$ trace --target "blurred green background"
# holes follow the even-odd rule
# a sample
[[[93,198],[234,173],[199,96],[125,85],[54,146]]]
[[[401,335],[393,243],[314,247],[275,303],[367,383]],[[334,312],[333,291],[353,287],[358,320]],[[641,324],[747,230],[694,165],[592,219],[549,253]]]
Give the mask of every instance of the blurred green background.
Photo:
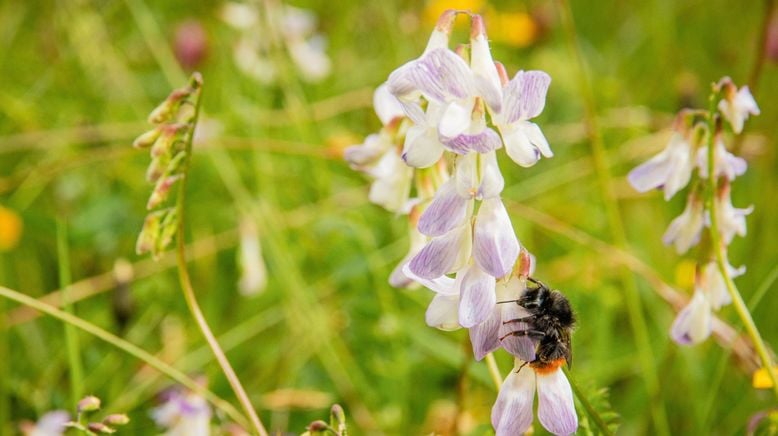
[[[287,49],[271,47],[267,59],[279,73],[274,81],[263,84],[241,70],[233,48],[244,33],[221,20],[222,3],[178,1],[11,1],[0,4],[0,284],[38,298],[58,289],[56,218],[66,220],[73,279],[87,296],[75,304],[75,314],[126,338],[191,375],[206,375],[211,389],[231,401],[234,397],[188,314],[169,258],[156,263],[133,253],[151,187],[143,178],[149,155],[130,146],[133,138],[147,129],[146,114],[195,68],[204,75],[204,139],[195,146],[187,209],[194,285],[206,315],[269,429],[298,434],[311,420],[324,418],[335,401],[345,407],[353,434],[410,434],[447,433],[490,434],[489,414],[496,395],[484,363],[473,361],[465,331],[439,332],[424,325],[424,311],[433,294],[425,290],[392,290],[387,275],[407,251],[406,222],[367,202],[368,181],[342,162],[342,149],[381,127],[371,108],[371,93],[398,65],[420,54],[439,10],[457,6],[485,12],[495,58],[503,62],[511,75],[519,69],[543,69],[553,77],[545,112],[537,119],[556,155],[524,170],[499,154],[507,185],[503,194],[520,240],[538,259],[536,276],[567,294],[578,314],[572,375],[589,396],[606,387],[624,434],[655,434],[650,405],[663,407],[673,434],[742,434],[751,415],[776,405],[769,391],[751,387],[752,362],[744,363],[713,338],[694,348],[678,348],[667,335],[676,310],[656,292],[668,284],[685,297],[690,293],[694,259],[679,257],[659,240],[668,224],[683,209],[683,194],[666,204],[658,193],[638,196],[623,178],[631,168],[664,146],[673,114],[684,106],[705,107],[710,83],[727,74],[738,84],[750,83],[763,114],[749,121],[739,148],[750,168],[732,187],[735,206],[756,205],[748,220],[748,237],[736,239],[730,249],[731,263],[749,268],[736,282],[746,301],[763,290],[753,315],[768,344],[778,344],[778,297],[775,293],[778,199],[774,129],[778,120],[776,59],[760,55],[769,2],[690,1],[572,2],[579,46],[587,64],[631,253],[643,264],[630,266],[638,286],[661,386],[658,399],[647,394],[618,271],[624,258],[613,248],[585,129],[578,69],[566,43],[558,3],[542,1],[327,2],[293,1],[293,5],[314,11],[332,63],[330,75],[318,82],[303,81]],[[2,300],[7,323],[0,333],[7,355],[0,356],[1,434],[52,409],[72,409],[62,324]],[[172,383],[111,345],[79,332],[85,375],[83,391],[102,397],[106,411],[126,411],[132,419],[126,434],[152,434],[158,430],[148,414],[158,392]],[[244,214],[257,220],[270,282],[262,294],[248,298],[238,294],[237,225]],[[174,41],[199,25],[204,41],[185,55]],[[135,278],[118,286],[112,272],[118,259],[132,263]],[[729,306],[719,315],[738,329],[741,323]],[[503,375],[511,368],[508,354],[496,353]],[[466,41],[468,29],[462,18],[454,40]],[[255,30],[260,39],[274,41],[272,30]],[[279,4],[269,1],[252,5],[261,11]]]

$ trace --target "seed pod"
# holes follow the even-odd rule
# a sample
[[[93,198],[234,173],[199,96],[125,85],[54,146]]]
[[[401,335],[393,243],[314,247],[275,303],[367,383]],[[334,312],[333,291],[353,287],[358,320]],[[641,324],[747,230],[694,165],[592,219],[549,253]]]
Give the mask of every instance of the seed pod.
[[[175,114],[178,110],[182,102],[191,94],[192,89],[189,87],[174,90],[166,99],[151,112],[148,118],[148,122],[154,124],[159,124],[173,120]]]
[[[89,412],[99,410],[101,405],[101,402],[99,398],[90,395],[90,396],[85,397],[77,403],[77,409],[79,413],[84,412]]]
[[[111,414],[103,419],[103,423],[109,425],[125,425],[129,423],[130,419],[126,414]]]
[[[161,223],[166,211],[163,210],[153,212],[146,216],[143,226],[136,243],[136,252],[138,255],[154,250],[156,246],[161,227]]]
[[[157,139],[160,135],[162,129],[158,126],[153,129],[146,132],[142,134],[135,139],[133,143],[133,147],[138,148],[147,148],[156,143]]]

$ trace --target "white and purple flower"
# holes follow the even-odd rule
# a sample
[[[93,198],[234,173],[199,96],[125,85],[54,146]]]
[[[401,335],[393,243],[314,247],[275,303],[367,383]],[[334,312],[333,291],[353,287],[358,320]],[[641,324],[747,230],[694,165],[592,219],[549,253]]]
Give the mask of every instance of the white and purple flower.
[[[210,423],[212,415],[211,407],[203,397],[193,392],[182,389],[170,389],[163,394],[163,403],[151,411],[151,416],[158,425],[166,429],[165,435],[172,436],[208,436],[211,432]]]
[[[638,192],[646,192],[652,189],[663,189],[665,200],[669,200],[676,193],[685,187],[689,182],[696,163],[694,148],[690,139],[691,132],[685,124],[686,115],[683,111],[677,118],[672,136],[664,150],[630,172],[628,176],[628,181]]]
[[[722,87],[724,98],[718,102],[718,108],[724,117],[730,124],[734,133],[738,134],[742,132],[743,126],[746,119],[751,115],[760,115],[760,110],[747,85],[738,90],[734,83],[727,77],[718,82]]]
[[[44,414],[34,423],[28,421],[21,424],[20,429],[23,435],[28,436],[63,436],[68,428],[66,425],[70,420],[70,415],[67,411],[61,410],[55,410]]]
[[[568,435],[577,431],[578,423],[571,386],[560,366],[554,365],[542,368],[521,368],[526,363],[516,358],[515,367],[519,370],[512,370],[501,386],[497,400],[492,409],[491,420],[497,436],[510,436],[524,434],[530,427],[533,420],[534,397],[537,391],[538,401],[538,418],[545,429],[556,435]]]

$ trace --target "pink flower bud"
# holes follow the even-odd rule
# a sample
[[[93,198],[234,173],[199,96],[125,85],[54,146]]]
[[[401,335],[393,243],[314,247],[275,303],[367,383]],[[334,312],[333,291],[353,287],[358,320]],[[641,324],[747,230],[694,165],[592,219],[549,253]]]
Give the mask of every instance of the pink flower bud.
[[[77,409],[79,413],[84,412],[89,412],[99,410],[101,405],[101,402],[99,398],[90,395],[84,398],[78,402]]]
[[[174,52],[177,59],[182,66],[186,69],[194,69],[201,63],[206,56],[208,51],[208,35],[200,22],[196,20],[186,20],[178,25],[175,32],[174,47]]]

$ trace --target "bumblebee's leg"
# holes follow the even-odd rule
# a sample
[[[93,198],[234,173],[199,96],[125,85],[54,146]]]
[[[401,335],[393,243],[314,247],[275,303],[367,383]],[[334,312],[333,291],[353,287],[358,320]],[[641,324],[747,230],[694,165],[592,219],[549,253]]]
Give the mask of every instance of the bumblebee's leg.
[[[523,368],[524,367],[528,364],[531,363],[526,361],[516,370],[516,373],[519,373]]]
[[[500,342],[504,339],[509,336],[526,336],[533,337],[539,339],[544,337],[545,333],[541,331],[535,330],[518,330],[509,333],[499,338]]]
[[[522,322],[526,320],[535,318],[537,316],[535,315],[528,315],[526,316],[508,320],[502,322],[502,324],[507,324],[517,322]]]

